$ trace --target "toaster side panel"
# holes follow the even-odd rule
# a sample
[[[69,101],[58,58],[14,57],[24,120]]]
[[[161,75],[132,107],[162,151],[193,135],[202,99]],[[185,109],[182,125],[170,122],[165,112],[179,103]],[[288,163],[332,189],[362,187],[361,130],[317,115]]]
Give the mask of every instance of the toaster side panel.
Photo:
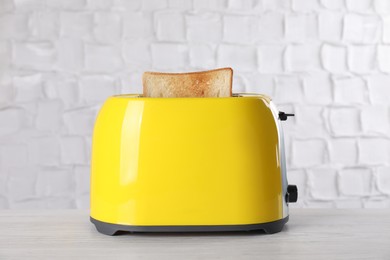
[[[270,100],[270,108],[273,113],[276,123],[277,121],[278,136],[279,140],[278,142],[279,146],[280,160],[280,165],[281,171],[280,171],[282,182],[282,186],[283,196],[286,196],[288,184],[287,175],[286,158],[285,153],[284,136],[283,129],[282,125],[278,117],[279,112],[277,108],[274,103]],[[289,214],[289,208],[286,200],[285,198],[282,202],[283,210],[283,217],[287,217]]]
[[[103,220],[110,220],[110,222],[117,223],[121,217],[119,213],[121,208],[132,203],[131,199],[136,189],[128,185],[131,181],[129,179],[137,177],[137,164],[138,154],[137,139],[139,128],[134,127],[135,122],[142,113],[143,102],[133,102],[129,103],[125,100],[120,100],[110,98],[105,103],[99,113],[95,123],[92,144],[90,193],[91,215]],[[126,142],[132,145],[125,148],[122,144]],[[132,127],[128,128],[130,119]],[[129,116],[129,111],[134,114]],[[129,160],[123,156],[129,156]],[[126,190],[123,189],[126,185]]]

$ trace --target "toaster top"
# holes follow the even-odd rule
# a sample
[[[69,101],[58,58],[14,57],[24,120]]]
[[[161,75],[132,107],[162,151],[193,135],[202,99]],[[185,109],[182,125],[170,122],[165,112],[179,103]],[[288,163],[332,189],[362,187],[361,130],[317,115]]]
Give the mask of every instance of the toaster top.
[[[272,99],[268,96],[263,94],[249,93],[233,93],[232,97],[179,97],[181,98],[176,97],[172,98],[168,97],[154,98],[156,97],[145,97],[144,98],[142,94],[127,94],[115,95],[111,97],[114,98],[135,99],[139,98],[143,100],[173,100],[171,99],[177,100],[181,100],[186,99],[184,100],[205,99],[221,99],[242,98],[252,98],[261,99],[265,101],[265,102],[269,104],[271,100]]]

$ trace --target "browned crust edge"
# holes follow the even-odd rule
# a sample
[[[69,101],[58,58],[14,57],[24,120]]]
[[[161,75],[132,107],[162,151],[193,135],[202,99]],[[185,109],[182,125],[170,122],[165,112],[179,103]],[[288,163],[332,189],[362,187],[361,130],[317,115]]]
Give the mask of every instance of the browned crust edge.
[[[214,72],[222,70],[230,70],[233,74],[233,72],[232,68],[228,67],[223,67],[225,68],[219,68],[211,70],[200,71],[190,72],[179,73],[163,72],[152,72],[148,71],[144,72],[144,74],[161,75],[179,75],[196,74],[201,74],[205,73]]]

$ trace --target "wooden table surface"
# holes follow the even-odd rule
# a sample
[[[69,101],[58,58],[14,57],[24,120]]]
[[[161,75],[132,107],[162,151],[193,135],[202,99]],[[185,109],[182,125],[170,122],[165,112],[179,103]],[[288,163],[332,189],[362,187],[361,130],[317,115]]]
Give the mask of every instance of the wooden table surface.
[[[290,220],[281,233],[267,235],[257,232],[201,233],[186,233],[182,234],[160,233],[129,234],[116,236],[106,236],[98,233],[89,221],[88,211],[73,210],[57,211],[18,211],[8,210],[0,211],[0,259],[151,259],[302,259],[390,259],[390,210],[369,209],[363,210],[305,209],[293,209],[290,213]]]

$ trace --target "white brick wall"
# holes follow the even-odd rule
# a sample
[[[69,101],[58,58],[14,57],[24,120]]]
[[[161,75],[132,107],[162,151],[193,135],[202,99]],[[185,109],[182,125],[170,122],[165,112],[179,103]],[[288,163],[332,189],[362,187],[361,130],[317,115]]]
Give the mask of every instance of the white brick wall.
[[[235,70],[234,91],[265,93],[271,95],[281,109],[296,113],[296,117],[283,123],[285,127],[287,162],[290,182],[298,184],[300,197],[295,207],[354,208],[359,207],[374,208],[390,206],[390,0],[251,0],[247,1],[229,0],[134,0],[59,0],[41,1],[7,0],[0,3],[0,208],[87,208],[89,204],[89,168],[92,129],[97,112],[105,99],[110,95],[122,93],[141,93],[141,73],[146,70],[181,71],[208,69],[220,66],[231,66]]]

